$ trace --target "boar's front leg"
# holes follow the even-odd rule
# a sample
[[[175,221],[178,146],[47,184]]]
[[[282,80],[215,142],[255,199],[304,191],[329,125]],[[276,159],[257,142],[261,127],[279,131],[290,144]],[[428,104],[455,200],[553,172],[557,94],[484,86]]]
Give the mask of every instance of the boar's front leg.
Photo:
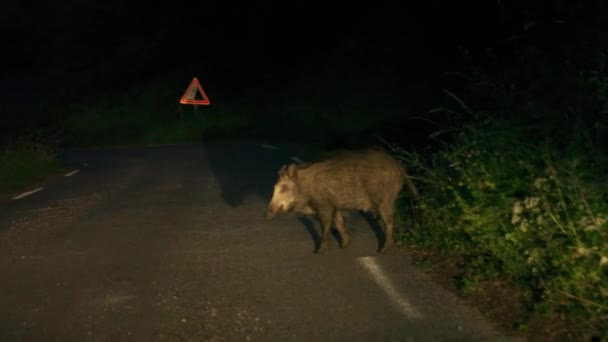
[[[322,235],[320,245],[316,253],[321,253],[328,249],[328,242],[329,234],[331,230],[333,222],[334,212],[334,208],[329,207],[319,210],[318,213],[319,219],[321,223],[322,229]]]
[[[340,234],[341,240],[341,247],[344,248],[348,246],[350,242],[350,238],[346,232],[343,216],[341,210],[336,210],[334,216],[334,223],[336,227]]]

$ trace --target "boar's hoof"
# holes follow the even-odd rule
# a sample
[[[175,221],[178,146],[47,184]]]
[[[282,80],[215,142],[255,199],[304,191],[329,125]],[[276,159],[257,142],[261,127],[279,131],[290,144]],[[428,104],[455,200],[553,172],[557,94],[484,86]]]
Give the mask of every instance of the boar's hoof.
[[[392,249],[394,245],[394,241],[386,241],[383,247],[380,251],[380,253],[385,253]]]
[[[317,254],[321,254],[325,252],[328,248],[328,247],[327,243],[321,243],[318,248],[316,252]]]
[[[342,239],[341,244],[341,248],[345,248],[349,246],[350,242],[350,238],[349,237],[345,237],[343,238]]]

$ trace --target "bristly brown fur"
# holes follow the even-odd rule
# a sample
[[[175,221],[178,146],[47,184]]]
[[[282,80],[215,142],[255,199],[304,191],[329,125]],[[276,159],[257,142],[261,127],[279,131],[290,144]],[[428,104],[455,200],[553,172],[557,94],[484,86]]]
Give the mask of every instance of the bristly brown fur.
[[[323,237],[319,251],[323,251],[327,246],[328,232],[334,224],[340,232],[343,243],[350,240],[344,228],[342,210],[356,210],[378,213],[384,224],[386,231],[386,241],[382,252],[390,249],[394,243],[393,237],[394,215],[394,204],[402,188],[406,184],[411,197],[418,197],[418,192],[400,162],[377,146],[362,150],[342,150],[331,152],[319,160],[300,166],[293,164],[282,166],[279,172],[279,179],[275,187],[275,192],[266,212],[268,220],[279,213],[293,211],[306,214],[316,214],[323,225]]]

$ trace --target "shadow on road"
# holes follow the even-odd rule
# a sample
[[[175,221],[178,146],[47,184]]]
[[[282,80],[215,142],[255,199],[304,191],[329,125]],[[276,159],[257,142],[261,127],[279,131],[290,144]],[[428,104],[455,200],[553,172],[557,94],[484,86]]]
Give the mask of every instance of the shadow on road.
[[[321,242],[321,228],[320,224],[315,216],[301,216],[297,219],[303,224],[310,236],[314,244],[314,252],[318,252]],[[355,213],[362,216],[369,225],[376,237],[377,243],[377,251],[379,251],[384,245],[386,237],[382,224],[373,215],[361,212],[357,212]],[[333,226],[331,231],[332,237],[341,247],[342,243],[342,239],[338,231]],[[346,222],[348,233],[350,223]],[[345,217],[345,221],[349,219]]]
[[[377,251],[380,251],[386,241],[386,237],[383,225],[379,219],[379,218],[372,214],[368,213],[361,213],[361,216],[367,221],[371,228],[373,230],[378,242]]]
[[[241,205],[247,196],[258,196],[269,201],[272,195],[273,186],[277,179],[279,169],[283,164],[293,163],[291,152],[287,150],[266,148],[259,144],[232,142],[217,142],[206,145],[207,158],[211,168],[220,186],[222,199],[229,205],[233,207]]]
[[[299,220],[304,226],[311,237],[312,240],[314,244],[314,252],[317,252],[320,246],[321,242],[321,237],[316,227],[313,217],[301,216],[300,215]]]

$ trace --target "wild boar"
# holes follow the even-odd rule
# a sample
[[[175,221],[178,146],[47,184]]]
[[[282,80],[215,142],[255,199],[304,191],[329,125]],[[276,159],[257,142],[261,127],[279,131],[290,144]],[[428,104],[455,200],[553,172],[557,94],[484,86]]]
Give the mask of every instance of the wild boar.
[[[324,159],[304,165],[284,165],[280,168],[272,197],[265,214],[266,219],[270,220],[278,214],[293,212],[317,216],[322,226],[321,242],[317,252],[321,253],[327,249],[329,232],[334,224],[340,234],[342,248],[347,247],[350,240],[345,228],[342,212],[346,210],[356,210],[378,214],[384,224],[386,239],[380,252],[386,252],[394,246],[394,204],[405,184],[411,197],[418,197],[417,190],[401,163],[379,147],[358,150],[343,150],[332,153]]]

